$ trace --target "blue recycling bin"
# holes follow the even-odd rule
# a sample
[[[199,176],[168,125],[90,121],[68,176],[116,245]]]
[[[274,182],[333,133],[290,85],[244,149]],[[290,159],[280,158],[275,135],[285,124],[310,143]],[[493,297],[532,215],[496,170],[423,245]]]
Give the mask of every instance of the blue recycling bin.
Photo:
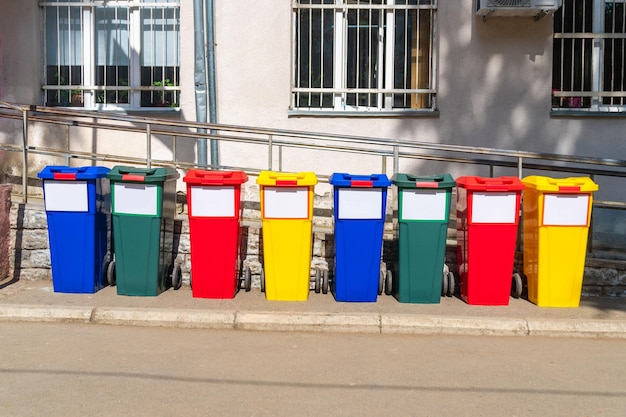
[[[333,173],[329,181],[334,188],[334,211],[335,261],[333,290],[336,301],[355,302],[375,302],[379,293],[380,266],[386,206],[387,188],[392,184],[385,174],[361,175],[354,175],[343,173]]]
[[[70,293],[94,293],[107,284],[107,271],[111,256],[109,252],[110,218],[110,185],[106,175],[109,169],[105,167],[86,167],[46,166],[37,176],[43,180],[44,202],[47,217],[53,288],[55,292]]]

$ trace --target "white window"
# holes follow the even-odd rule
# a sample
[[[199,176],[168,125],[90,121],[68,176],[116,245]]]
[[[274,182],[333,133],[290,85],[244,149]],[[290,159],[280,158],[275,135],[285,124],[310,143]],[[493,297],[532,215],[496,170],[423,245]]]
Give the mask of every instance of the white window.
[[[626,112],[626,0],[563,0],[563,6],[555,13],[554,22],[553,94],[552,107],[560,112]]]
[[[293,0],[294,24],[292,110],[301,111],[431,111],[436,109],[435,64],[436,0]]]
[[[179,77],[179,28],[180,3],[176,0],[136,0],[126,1],[50,0],[40,2],[44,12],[45,26],[45,81],[43,86],[46,105],[99,108],[177,107],[180,100]]]

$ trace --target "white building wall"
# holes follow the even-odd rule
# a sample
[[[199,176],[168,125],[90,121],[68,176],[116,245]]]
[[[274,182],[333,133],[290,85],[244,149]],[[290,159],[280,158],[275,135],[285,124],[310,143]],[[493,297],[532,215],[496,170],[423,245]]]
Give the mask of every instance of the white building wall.
[[[475,0],[440,0],[438,14],[438,115],[427,117],[317,117],[289,116],[288,111],[290,101],[292,16],[290,2],[278,0],[215,0],[218,119],[219,123],[352,135],[359,135],[415,141],[513,149],[587,156],[626,159],[625,117],[550,117],[552,49],[552,20],[550,16],[536,22],[531,18],[490,18],[485,22],[474,14]],[[20,103],[43,104],[41,91],[42,57],[41,13],[36,1],[0,0],[0,37],[2,41],[2,72],[3,100]],[[181,0],[181,110],[177,117],[187,120],[195,120],[193,35],[193,0]],[[302,154],[286,153],[283,157],[284,170],[313,170],[322,165],[329,170],[370,172],[381,170],[379,159],[334,154],[331,159]],[[85,148],[118,150],[122,142],[128,154],[145,154],[145,138],[114,140],[111,146],[106,135],[84,131],[73,136],[73,141]],[[267,162],[267,154],[254,147],[221,144],[219,161],[225,165],[263,167]],[[456,176],[464,174],[487,175],[486,170],[475,167],[458,167],[413,162],[400,170],[428,174],[435,170],[449,172]],[[13,142],[21,133],[21,125],[0,121],[0,141]],[[33,143],[62,139],[63,132],[41,129],[31,134]],[[188,160],[195,159],[194,145],[178,146],[179,155]],[[611,198],[607,191],[623,193],[618,183],[609,184],[601,190],[603,198]],[[172,143],[164,141],[152,147],[157,154],[168,154]]]

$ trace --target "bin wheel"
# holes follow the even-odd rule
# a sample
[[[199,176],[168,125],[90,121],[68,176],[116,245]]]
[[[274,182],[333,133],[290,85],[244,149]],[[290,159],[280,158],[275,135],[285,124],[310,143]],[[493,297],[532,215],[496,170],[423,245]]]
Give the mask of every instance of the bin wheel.
[[[521,296],[523,288],[522,279],[519,273],[514,273],[513,276],[512,289],[511,294],[513,298],[518,298]]]
[[[243,273],[243,278],[241,281],[242,288],[248,293],[251,289],[251,272],[249,268],[245,266]]]
[[[384,288],[385,274],[383,270],[380,270],[378,288],[378,295],[381,295],[383,292]]]
[[[447,296],[451,297],[454,296],[455,291],[456,287],[456,280],[454,275],[452,271],[449,271],[447,275],[448,283]]]
[[[116,283],[116,282],[115,259],[108,264],[106,271],[106,277],[107,281],[110,286],[114,286],[117,284]]]
[[[393,289],[393,274],[391,270],[387,270],[385,284],[385,294],[388,295],[392,295]]]
[[[316,268],[315,273],[315,279],[314,277],[315,283],[315,293],[317,293],[319,294],[321,290],[322,280],[322,272],[320,268]]]
[[[328,270],[323,270],[322,273],[321,290],[323,294],[327,294],[329,289],[329,275]]]
[[[264,271],[265,270],[261,269],[260,278],[260,284],[261,292],[265,292],[265,280]]]
[[[179,290],[182,286],[182,270],[179,265],[175,264],[172,270],[171,282],[174,290]]]
[[[444,269],[444,272],[442,276],[442,288],[441,295],[444,296],[448,296],[449,286],[449,279],[448,274],[447,274]]]

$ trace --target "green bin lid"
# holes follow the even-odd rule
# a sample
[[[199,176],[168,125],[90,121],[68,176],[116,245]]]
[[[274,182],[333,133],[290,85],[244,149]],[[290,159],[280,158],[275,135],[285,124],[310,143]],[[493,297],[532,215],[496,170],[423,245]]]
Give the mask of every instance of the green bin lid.
[[[179,173],[174,169],[169,167],[153,168],[142,168],[122,166],[114,166],[106,177],[113,181],[124,182],[158,183],[162,183],[171,180],[175,180],[179,178]]]
[[[415,189],[420,188],[434,188],[443,189],[441,188],[451,189],[457,184],[450,174],[446,174],[425,176],[417,176],[409,174],[397,173],[391,177],[391,182],[400,188],[411,188]]]

